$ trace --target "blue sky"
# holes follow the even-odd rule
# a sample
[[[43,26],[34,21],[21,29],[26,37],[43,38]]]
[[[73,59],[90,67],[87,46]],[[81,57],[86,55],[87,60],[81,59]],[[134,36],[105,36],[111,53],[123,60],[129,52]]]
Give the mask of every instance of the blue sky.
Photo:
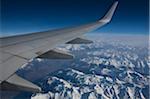
[[[8,35],[15,35],[34,32],[48,30],[56,28],[71,26],[82,24],[95,21],[99,19],[104,15],[115,0],[2,0],[1,5],[2,5],[1,22],[2,31],[0,32],[3,36]],[[111,23],[96,31],[94,32],[97,33],[106,33],[131,34],[144,34],[148,35],[148,7],[149,5],[148,0],[117,0],[119,1],[119,5]]]

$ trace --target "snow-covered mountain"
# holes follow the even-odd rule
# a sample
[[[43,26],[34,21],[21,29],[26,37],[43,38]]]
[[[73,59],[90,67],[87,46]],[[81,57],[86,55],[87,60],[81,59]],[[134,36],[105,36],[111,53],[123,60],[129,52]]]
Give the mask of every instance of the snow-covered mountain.
[[[86,74],[82,72],[74,70],[75,69],[65,69],[67,70],[62,70],[58,71],[55,75],[46,77],[43,81],[42,86],[45,90],[46,88],[46,93],[42,94],[43,93],[39,93],[32,97],[32,99],[38,99],[39,97],[43,97],[40,99],[108,99],[112,98],[111,99],[117,98],[118,99],[122,98],[125,99],[129,98],[134,99],[136,98],[143,99],[145,98],[144,92],[149,89],[145,89],[148,87],[148,80],[147,76],[146,78],[140,74],[136,72],[132,71],[125,71],[118,76],[125,76],[121,79],[116,77],[117,78],[108,77],[110,76],[105,76],[90,74]]]
[[[33,94],[31,98],[32,99],[148,99],[149,97],[149,82],[150,78],[149,73],[149,68],[150,68],[148,60],[148,47],[134,46],[117,42],[95,42],[95,43],[88,45],[69,45],[60,47],[60,49],[67,50],[68,50],[77,55],[73,63],[70,64],[70,67],[63,69],[58,70],[55,72],[49,74],[45,77],[38,80],[39,85],[43,88],[44,92],[42,93]]]

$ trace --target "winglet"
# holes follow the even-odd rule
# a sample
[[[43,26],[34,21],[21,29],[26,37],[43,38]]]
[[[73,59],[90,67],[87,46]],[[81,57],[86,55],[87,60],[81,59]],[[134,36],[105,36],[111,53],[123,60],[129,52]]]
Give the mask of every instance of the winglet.
[[[98,21],[101,22],[106,22],[106,23],[110,22],[115,11],[117,7],[118,3],[118,1],[115,1],[111,8],[109,10],[104,17],[100,20]]]

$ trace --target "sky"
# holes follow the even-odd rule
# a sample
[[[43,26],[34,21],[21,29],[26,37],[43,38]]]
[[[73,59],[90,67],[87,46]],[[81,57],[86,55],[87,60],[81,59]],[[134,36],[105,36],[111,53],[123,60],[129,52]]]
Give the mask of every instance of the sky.
[[[101,18],[108,10],[115,0],[1,0],[1,30],[0,32],[1,36],[14,35],[24,34],[27,33],[43,31],[59,28],[84,24],[95,21]],[[148,23],[149,21],[148,11],[149,9],[149,0],[118,0],[119,4],[115,14],[112,21],[107,25],[93,32],[94,33],[104,33],[113,34],[111,33],[120,34],[141,34],[148,35],[149,31],[148,29],[149,27]]]

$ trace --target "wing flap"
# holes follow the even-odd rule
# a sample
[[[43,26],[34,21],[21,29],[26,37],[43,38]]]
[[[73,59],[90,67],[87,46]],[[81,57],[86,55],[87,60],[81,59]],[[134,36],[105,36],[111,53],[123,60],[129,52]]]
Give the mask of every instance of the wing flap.
[[[66,43],[67,44],[88,44],[93,43],[93,41],[82,38],[78,38],[74,39]]]
[[[9,90],[18,91],[23,91],[36,92],[40,92],[41,90],[41,88],[34,84],[20,77],[16,74],[13,75],[8,79],[5,81],[1,83],[1,89],[4,90],[8,90],[11,91]]]
[[[65,51],[60,50],[56,49],[52,50],[51,50],[37,57],[37,58],[46,59],[72,59],[75,57],[73,55]],[[39,52],[39,54],[40,54],[40,53]]]

